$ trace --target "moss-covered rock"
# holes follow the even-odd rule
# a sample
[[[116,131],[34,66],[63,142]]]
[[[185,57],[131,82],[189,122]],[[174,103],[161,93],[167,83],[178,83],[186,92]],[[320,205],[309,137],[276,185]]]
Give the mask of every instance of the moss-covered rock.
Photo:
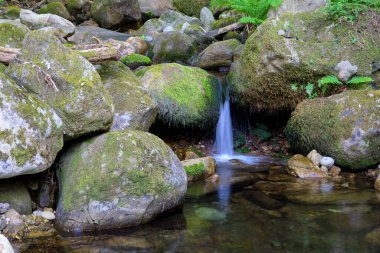
[[[47,32],[41,31],[32,31],[25,39],[21,54],[12,62],[6,70],[6,73],[15,80],[17,84],[26,88],[29,92],[34,93],[53,107],[64,123],[64,133],[67,138],[73,138],[96,131],[109,129],[112,123],[113,115],[113,110],[112,99],[109,93],[102,84],[101,79],[94,66],[81,56],[74,51],[62,45],[58,38]],[[52,82],[46,82],[51,77]]]
[[[57,15],[66,19],[70,19],[70,14],[63,3],[57,1],[55,2],[51,2],[45,6],[44,6],[37,12],[40,14],[46,14],[48,13]]]
[[[3,47],[8,47],[21,48],[23,44],[23,41],[25,37],[30,30],[25,26],[12,23],[4,22],[5,23],[0,23],[0,46]]]
[[[76,10],[80,10],[91,1],[89,0],[67,0],[66,3],[67,7],[69,11]]]
[[[237,17],[229,17],[227,18],[223,18],[216,20],[211,24],[211,28],[214,29],[218,29],[232,24],[238,22],[238,20],[241,18]]]
[[[337,164],[346,168],[353,169],[363,169],[378,164],[380,161],[380,97],[380,91],[350,91],[329,97],[310,100],[306,100],[298,105],[287,125],[285,132],[288,140],[292,148],[296,151],[306,154],[311,150],[316,149],[321,155],[333,157]]]
[[[137,21],[141,19],[141,14],[138,0],[94,0],[91,6],[91,13],[92,17],[101,27],[108,28],[118,25],[126,21]]]
[[[20,7],[16,6],[6,6],[4,12],[4,16],[8,19],[15,20],[13,19],[18,19],[20,15],[20,11],[21,11]]]
[[[216,170],[216,163],[214,158],[209,156],[209,157],[191,159],[182,161],[181,162],[186,172],[188,181],[194,181],[198,180],[205,179],[215,174]]]
[[[146,21],[143,26],[142,26],[135,32],[134,33],[135,36],[148,35],[153,34],[158,32],[162,32],[164,28],[164,23],[159,20],[160,19],[154,18]]]
[[[24,174],[31,174],[40,172],[51,166],[57,154],[63,145],[62,130],[62,122],[53,109],[33,95],[29,94],[22,88],[17,85],[0,72],[0,164],[0,179],[13,177]]]
[[[148,57],[144,55],[136,54],[133,54],[129,55],[122,57],[120,61],[128,67],[132,69],[135,69],[141,66],[150,66],[152,63],[151,59]]]
[[[3,73],[7,67],[7,66],[1,63],[0,64],[0,73]]]
[[[137,71],[136,74],[140,79],[143,85],[151,96],[157,102],[159,111],[159,118],[167,125],[177,125],[185,127],[208,127],[213,126],[218,117],[219,99],[219,85],[217,79],[201,69],[197,68],[182,66],[178,64],[159,64]]]
[[[189,64],[195,53],[196,49],[194,39],[187,35],[181,32],[169,32],[161,34],[157,39],[154,44],[153,49],[153,62],[156,63],[172,63],[172,62],[185,64]]]
[[[175,7],[181,12],[187,15],[191,16],[195,16],[199,17],[201,9],[204,7],[209,5],[211,0],[173,0],[174,7]]]
[[[380,39],[380,34],[372,31],[376,29],[371,15],[362,15],[358,22],[354,24],[341,22],[335,23],[325,14],[319,10],[311,12],[294,14],[286,13],[278,19],[265,21],[247,41],[242,55],[239,62],[235,63],[229,79],[233,90],[232,98],[236,102],[249,107],[253,110],[270,112],[289,111],[294,109],[297,104],[305,98],[306,94],[301,92],[296,95],[291,89],[291,83],[305,84],[311,82],[316,83],[321,77],[332,74],[337,75],[334,67],[342,61],[347,61],[358,67],[358,75],[367,76],[372,74],[372,64],[374,60],[380,58],[380,48],[377,43]]]
[[[90,139],[82,143],[75,144],[69,148],[59,161],[59,168],[58,175],[60,190],[57,212],[57,220],[56,224],[59,229],[72,232],[127,227],[133,226],[148,222],[161,213],[174,208],[180,204],[184,198],[187,186],[186,174],[180,162],[173,152],[164,142],[154,135],[145,132],[125,130],[126,131],[113,131]]]
[[[0,180],[0,203],[8,203],[10,206],[10,208],[15,210],[21,214],[27,215],[32,213],[32,203],[30,195],[27,188],[24,183],[18,180],[12,180]]]
[[[195,65],[198,67],[206,69],[211,69],[221,67],[229,67],[232,63],[235,49],[242,44],[237,40],[234,39],[230,40],[222,41],[214,43],[209,46],[203,51],[197,57]]]
[[[115,108],[115,113],[113,123],[111,130],[123,130],[128,129],[135,130],[148,131],[155,119],[158,113],[157,105],[143,88],[139,79],[134,74],[134,73],[120,62],[112,62],[103,64],[97,69],[105,86],[111,95],[112,97]]]

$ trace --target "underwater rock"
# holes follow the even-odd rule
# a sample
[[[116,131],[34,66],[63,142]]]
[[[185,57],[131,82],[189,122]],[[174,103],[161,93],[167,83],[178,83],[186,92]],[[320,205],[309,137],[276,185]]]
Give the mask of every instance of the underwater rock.
[[[195,210],[195,214],[199,217],[203,219],[214,221],[226,220],[226,214],[216,209],[212,208],[204,207],[202,207]]]
[[[74,143],[62,156],[59,162],[58,178],[60,191],[56,214],[56,227],[61,230],[69,232],[76,232],[129,227],[147,223],[164,212],[176,208],[183,202],[187,188],[186,172],[174,152],[159,138],[149,133],[138,131],[125,130],[123,131],[113,131],[88,139],[81,143]]]

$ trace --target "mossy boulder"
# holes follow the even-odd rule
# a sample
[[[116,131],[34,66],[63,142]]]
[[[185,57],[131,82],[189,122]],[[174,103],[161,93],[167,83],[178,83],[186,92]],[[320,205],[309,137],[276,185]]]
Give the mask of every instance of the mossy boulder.
[[[101,27],[108,28],[121,24],[128,21],[137,21],[141,19],[141,14],[138,0],[94,0],[91,6],[91,13],[92,17]]]
[[[2,47],[6,47],[21,48],[23,44],[23,40],[30,30],[25,26],[20,24],[16,24],[12,22],[0,22],[0,46]]]
[[[313,149],[317,150],[320,154],[334,158],[336,163],[343,167],[356,170],[363,169],[376,165],[380,162],[380,91],[349,91],[340,94],[325,98],[319,98],[311,100],[306,100],[298,105],[287,125],[285,131],[288,142],[294,150],[305,155]]]
[[[154,63],[171,63],[176,62],[174,63],[190,64],[190,63],[196,52],[196,48],[194,39],[188,35],[177,31],[162,33],[157,39],[154,43],[153,50],[153,59],[152,59]]]
[[[191,16],[195,16],[199,17],[201,9],[204,7],[208,6],[210,4],[211,0],[173,0],[174,7],[175,7],[181,12],[187,15]]]
[[[127,55],[123,57],[122,57],[120,61],[128,67],[132,69],[135,69],[142,66],[150,66],[152,63],[151,59],[148,57],[144,55],[136,54],[130,54],[132,55]]]
[[[66,19],[70,19],[70,14],[66,8],[64,4],[58,1],[54,1],[56,2],[51,2],[45,6],[44,6],[37,12],[40,14],[48,14],[48,13],[57,15],[61,17]]]
[[[211,24],[211,28],[213,29],[217,29],[222,28],[229,25],[236,23],[241,18],[237,17],[226,17],[228,18],[223,18],[216,20]]]
[[[128,129],[135,130],[148,131],[155,119],[158,113],[157,105],[143,88],[140,81],[129,68],[125,66],[120,62],[112,62],[103,64],[97,69],[105,86],[111,95],[112,97],[115,108],[115,114],[111,130],[123,130]]]
[[[186,174],[180,162],[174,153],[164,142],[154,135],[145,132],[125,130],[126,131],[113,131],[71,146],[59,161],[58,175],[60,190],[56,216],[56,227],[62,230],[72,232],[128,227],[146,223],[161,213],[175,208],[183,201],[187,187]]]
[[[235,39],[230,39],[232,40],[227,40],[214,43],[209,46],[203,51],[197,57],[195,65],[198,67],[206,69],[213,69],[221,67],[228,67],[232,64],[233,60],[234,52],[237,47],[241,45],[239,41]]]
[[[32,203],[30,195],[27,188],[24,183],[19,180],[10,179],[12,180],[0,180],[0,203],[8,203],[11,209],[13,209],[21,214],[27,215],[32,213]]]
[[[80,10],[90,2],[90,0],[67,0],[66,3],[67,7],[69,11],[76,10]]]
[[[25,39],[21,54],[13,61],[6,70],[6,73],[15,80],[17,84],[25,88],[30,92],[35,94],[48,104],[53,107],[64,123],[64,134],[68,139],[73,138],[97,131],[109,129],[112,123],[113,115],[113,108],[112,99],[109,93],[103,85],[101,79],[94,66],[84,58],[72,50],[64,46],[58,39],[50,33],[43,31],[32,31]],[[46,82],[47,78],[51,78],[52,82]]]
[[[51,166],[57,154],[63,146],[62,129],[62,121],[50,107],[35,96],[27,93],[24,89],[18,86],[0,71],[0,163],[0,179],[5,178],[9,178],[24,174],[31,174],[40,172],[45,170]]]
[[[20,15],[20,11],[21,11],[20,7],[16,6],[6,6],[4,10],[4,14],[3,14],[5,18],[13,20],[18,19]]]
[[[339,74],[333,69],[342,61],[348,61],[353,65],[358,67],[357,76],[370,76],[374,70],[371,63],[380,58],[380,48],[377,43],[380,39],[380,33],[372,32],[377,28],[372,21],[377,14],[360,16],[356,23],[335,22],[327,15],[320,10],[316,11],[295,14],[291,13],[285,13],[278,19],[266,21],[250,36],[245,45],[244,51],[239,61],[234,63],[229,78],[232,88],[232,97],[234,101],[255,111],[277,112],[294,110],[297,104],[306,97],[306,93],[294,93],[290,86],[295,83],[299,84],[316,83],[322,76]]]
[[[218,117],[218,111],[220,99],[219,94],[219,85],[217,79],[203,70],[198,68],[184,66],[177,64],[159,64],[137,71],[136,74],[140,79],[142,84],[158,105],[159,113],[159,119],[167,125],[172,125],[186,127],[209,127],[214,125]]]
[[[174,8],[173,5],[173,1],[171,0],[139,0],[139,3],[142,14],[143,13],[147,16],[160,16],[166,11]]]
[[[209,157],[190,159],[182,161],[181,162],[186,172],[188,181],[194,181],[208,178],[216,173],[216,162],[214,158],[210,156]]]

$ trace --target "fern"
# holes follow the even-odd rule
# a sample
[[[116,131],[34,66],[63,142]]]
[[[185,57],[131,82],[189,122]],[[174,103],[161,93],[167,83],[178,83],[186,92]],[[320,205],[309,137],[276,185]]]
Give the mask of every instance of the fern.
[[[252,23],[258,25],[262,23],[266,18],[268,11],[272,8],[278,8],[281,4],[283,0],[211,0],[211,6],[215,8],[226,7],[230,8],[245,15],[245,17],[241,18],[238,22],[245,23]]]
[[[323,85],[332,84],[338,84],[342,85],[342,81],[341,83],[336,76],[330,75],[331,76],[326,76],[322,78],[318,81],[319,87]]]
[[[374,80],[370,77],[362,77],[356,76],[358,77],[354,77],[347,82],[347,84],[352,85],[368,84],[369,83],[374,82]]]

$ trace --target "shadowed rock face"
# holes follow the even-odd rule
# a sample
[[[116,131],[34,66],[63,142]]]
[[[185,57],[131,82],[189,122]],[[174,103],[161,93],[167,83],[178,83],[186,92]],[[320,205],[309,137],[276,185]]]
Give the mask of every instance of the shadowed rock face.
[[[57,211],[57,220],[56,225],[59,229],[70,232],[85,231],[126,227],[134,226],[148,222],[161,213],[177,207],[183,201],[187,187],[187,181],[186,174],[180,162],[174,153],[164,142],[154,135],[138,131],[113,131],[90,139],[82,143],[75,144],[69,148],[59,161],[59,177],[60,193]]]
[[[288,123],[285,131],[288,141],[293,149],[302,153],[306,153],[310,150],[314,149],[323,154],[334,158],[337,164],[344,167],[352,169],[363,169],[380,163],[380,103],[380,91],[373,91],[349,91],[326,98],[319,98],[311,100],[306,100],[299,104]]]
[[[25,89],[18,86],[1,72],[0,74],[0,179],[14,177],[20,175],[37,173],[45,170],[51,166],[57,154],[63,146],[62,122],[52,108],[32,94],[28,94]]]

